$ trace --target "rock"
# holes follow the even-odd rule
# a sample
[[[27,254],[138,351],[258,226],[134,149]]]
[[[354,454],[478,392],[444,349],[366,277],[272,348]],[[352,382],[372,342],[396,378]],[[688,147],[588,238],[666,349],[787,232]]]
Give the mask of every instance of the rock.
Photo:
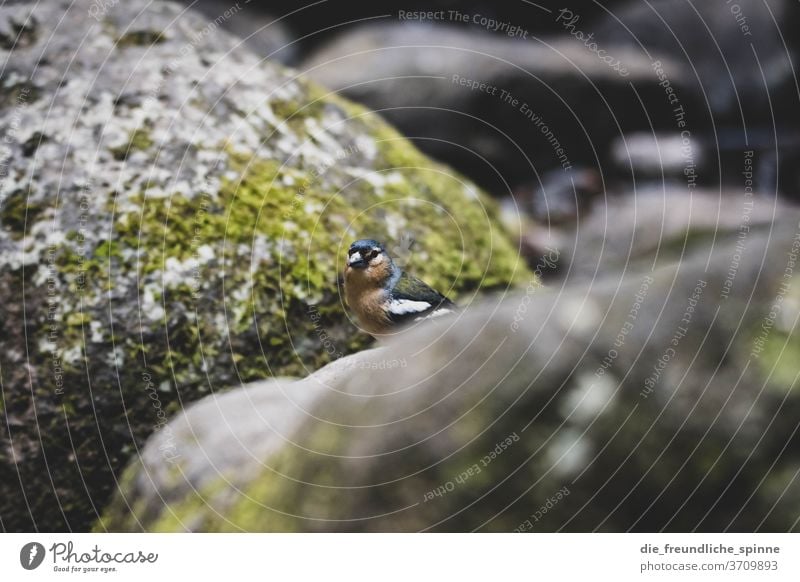
[[[606,144],[621,133],[646,128],[674,129],[673,114],[649,58],[637,48],[621,47],[605,56],[614,62],[604,61],[584,43],[569,36],[549,38],[506,38],[484,31],[464,30],[440,24],[395,23],[365,26],[335,38],[304,61],[301,68],[318,81],[382,113],[423,150],[467,173],[497,195],[521,185],[540,184],[540,174],[550,170],[565,172],[576,166],[600,167],[607,162]],[[674,87],[680,88],[688,72],[664,58],[662,64]],[[689,107],[692,94],[684,97]]]
[[[677,261],[692,253],[712,253],[726,236],[742,236],[746,243],[749,228],[769,228],[776,215],[792,210],[790,205],[764,193],[744,189],[715,192],[699,189],[689,195],[675,182],[661,186],[639,189],[635,198],[618,192],[597,201],[574,228],[544,230],[534,225],[528,225],[522,243],[531,264],[556,251],[560,285],[569,285],[579,281],[590,281],[604,275],[625,273],[640,274],[651,271],[654,265],[662,265]]]
[[[240,389],[208,397],[190,407],[162,430],[152,436],[141,458],[150,473],[149,478],[141,471],[131,483],[133,489],[123,494],[144,501],[137,506],[137,515],[149,521],[160,518],[164,503],[182,503],[185,493],[183,486],[190,484],[197,491],[214,491],[220,495],[212,503],[219,508],[228,507],[235,499],[228,488],[217,488],[218,478],[222,475],[230,488],[238,489],[257,477],[263,465],[258,461],[278,452],[290,434],[297,430],[307,416],[310,407],[336,383],[358,366],[367,365],[380,354],[386,354],[386,349],[377,348],[346,356],[331,363],[302,380],[287,378],[266,380],[252,383]],[[202,531],[203,521],[192,516],[183,526],[194,531]],[[169,496],[156,503],[160,491]],[[233,442],[230,438],[234,433],[243,439]],[[190,451],[185,447],[194,442]]]
[[[333,2],[310,3],[300,6],[295,2],[278,0],[267,3],[247,2],[247,14],[257,19],[261,12],[280,15],[300,37],[297,41],[303,49],[326,41],[330,35],[352,28],[366,21],[430,21],[448,24],[472,32],[489,30],[499,37],[508,36],[509,28],[515,27],[524,30],[530,35],[551,33],[562,28],[551,16],[553,11],[539,3],[517,2],[500,3],[482,0],[386,0],[377,4],[369,4],[355,0],[337,0]],[[625,0],[609,0],[600,5],[590,0],[572,0],[570,6],[590,20],[594,20],[608,11],[625,4]],[[183,0],[189,4],[195,0]]]
[[[714,188],[739,176],[741,150],[755,149],[759,188],[795,197],[800,181],[797,112],[798,96],[793,64],[798,59],[798,44],[790,30],[800,15],[800,4],[786,0],[728,2],[722,8],[706,2],[694,8],[678,0],[659,0],[650,4],[631,1],[592,10],[583,3],[552,10],[523,3],[539,24],[531,28],[523,18],[505,17],[505,7],[490,15],[497,23],[520,26],[529,34],[524,37],[491,33],[470,21],[458,27],[452,18],[392,21],[389,15],[359,28],[351,28],[320,46],[302,65],[314,78],[383,113],[427,152],[472,176],[497,196],[522,188],[536,191],[541,188],[541,174],[570,167],[593,167],[628,191],[653,177],[637,175],[608,159],[612,143],[631,133],[680,134],[685,130],[707,155],[696,163],[702,185]],[[650,167],[660,162],[651,147],[638,155]],[[520,109],[523,103],[538,116],[532,121]],[[453,75],[476,85],[453,83]],[[503,90],[520,102],[505,101]],[[567,159],[553,154],[561,147]]]
[[[646,184],[637,189],[635,196],[623,191],[597,192],[592,171],[571,172],[571,181],[545,181],[547,188],[531,197],[524,191],[501,202],[501,219],[508,231],[518,233],[518,244],[530,267],[552,283],[561,286],[594,280],[600,275],[643,273],[702,249],[715,250],[717,238],[741,233],[746,238],[747,229],[753,227],[767,228],[778,214],[792,210],[793,206],[769,193],[754,189],[752,177],[743,178],[739,188],[726,188],[716,192],[698,188],[688,193],[682,181],[667,178],[660,184]],[[533,209],[525,206],[533,201]]]
[[[224,387],[272,376],[301,376],[370,342],[347,318],[336,282],[349,241],[369,236],[392,242],[411,235],[417,242],[409,268],[467,304],[480,288],[502,289],[529,276],[495,222],[496,209],[470,182],[431,162],[375,115],[330,94],[291,71],[257,58],[217,26],[175,4],[137,0],[108,3],[62,0],[34,5],[11,5],[0,8],[0,31],[23,31],[24,42],[11,43],[1,78],[0,127],[4,145],[0,177],[0,296],[5,307],[0,328],[0,364],[3,422],[0,431],[0,512],[4,530],[86,530],[115,488],[115,477],[148,436],[185,404]]]
[[[260,9],[264,7],[255,3],[229,2],[222,0],[191,0],[188,6],[204,15],[207,19],[240,38],[258,56],[284,64],[291,64],[297,57],[297,46],[292,34],[285,23],[285,19],[279,18]]]
[[[617,137],[612,143],[611,152],[613,161],[621,172],[629,171],[643,180],[656,182],[660,179],[673,181],[683,179],[683,174],[687,164],[687,159],[685,155],[685,143],[679,132],[662,134],[657,134],[642,132],[637,132],[624,136]],[[709,154],[705,144],[700,144],[695,141],[692,160],[697,166],[703,166],[706,162],[705,157]]]
[[[591,168],[575,168],[569,172],[563,172],[559,170],[553,170],[544,174],[541,181],[541,186],[533,192],[520,191],[516,192],[516,199],[524,202],[523,207],[535,220],[548,224],[574,224],[584,215],[589,212],[595,199],[604,193],[602,176],[595,170]]]
[[[168,469],[158,451],[166,435],[155,435],[123,476],[121,488],[101,524],[111,531],[659,531],[797,531],[798,413],[800,409],[796,361],[800,347],[799,211],[784,211],[775,225],[753,225],[741,250],[739,234],[720,234],[712,250],[700,247],[670,265],[626,279],[613,272],[584,286],[548,291],[532,284],[526,292],[473,307],[449,324],[422,326],[379,350],[351,356],[298,383],[275,382],[241,389],[196,404],[171,424],[177,458]]]
[[[785,0],[738,0],[721,6],[700,2],[695,9],[678,0],[655,0],[648,4],[632,1],[599,19],[595,26],[598,41],[648,52],[656,57],[667,57],[692,71],[688,84],[693,91],[705,94],[708,101],[692,112],[692,127],[708,122],[712,113],[717,123],[733,123],[740,127],[744,119],[750,124],[761,121],[772,125],[769,101],[793,75],[791,55],[777,25],[792,22],[796,3]],[[765,76],[754,74],[761,68]]]
[[[674,93],[676,107],[683,106],[685,127],[671,130],[688,130],[694,139],[703,141],[708,152],[707,160],[696,162],[705,184],[712,185],[738,178],[741,168],[741,151],[756,150],[757,186],[766,192],[780,188],[787,197],[796,197],[800,176],[795,161],[800,158],[799,124],[796,113],[799,104],[794,63],[798,57],[798,43],[789,31],[800,16],[800,4],[787,0],[739,0],[721,5],[705,2],[690,7],[680,0],[656,0],[648,3],[633,1],[597,21],[595,30],[598,42],[611,46],[610,50],[633,50],[657,60],[666,58],[688,74],[680,79],[682,87]],[[652,133],[651,128],[642,126],[640,130]],[[776,165],[782,168],[779,176],[775,171]],[[659,159],[651,154],[654,165]]]

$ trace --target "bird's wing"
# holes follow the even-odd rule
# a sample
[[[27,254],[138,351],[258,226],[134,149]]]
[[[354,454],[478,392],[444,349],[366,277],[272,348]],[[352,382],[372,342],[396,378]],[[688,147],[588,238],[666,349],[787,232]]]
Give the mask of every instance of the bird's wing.
[[[454,311],[457,307],[450,300],[420,280],[403,272],[391,292],[391,299],[387,309],[390,319],[395,323],[403,323],[429,317],[433,317]]]

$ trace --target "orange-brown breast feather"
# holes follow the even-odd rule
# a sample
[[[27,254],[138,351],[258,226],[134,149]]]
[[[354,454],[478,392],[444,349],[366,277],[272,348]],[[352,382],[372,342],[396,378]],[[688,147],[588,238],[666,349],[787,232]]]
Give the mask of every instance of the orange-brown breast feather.
[[[386,292],[381,285],[387,279],[390,273],[389,264],[380,264],[363,270],[347,268],[345,272],[345,299],[347,304],[355,313],[359,320],[360,326],[369,333],[374,334],[384,333],[390,327],[391,321],[384,308],[386,300]]]

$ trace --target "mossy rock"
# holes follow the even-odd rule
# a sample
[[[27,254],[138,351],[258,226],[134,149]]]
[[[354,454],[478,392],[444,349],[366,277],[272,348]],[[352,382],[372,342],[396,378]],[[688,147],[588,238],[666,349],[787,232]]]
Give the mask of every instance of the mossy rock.
[[[5,313],[0,324],[0,407],[8,421],[0,433],[0,517],[5,530],[87,530],[116,486],[116,476],[146,438],[186,404],[213,391],[271,376],[304,376],[334,358],[363,348],[371,342],[348,318],[337,281],[345,248],[356,237],[381,238],[391,247],[415,238],[407,267],[466,305],[482,290],[501,290],[530,278],[516,251],[499,232],[492,203],[460,176],[430,161],[377,116],[301,79],[295,72],[261,61],[204,20],[173,4],[140,0],[117,3],[96,19],[88,17],[91,0],[1,8],[0,19],[26,20],[25,11],[35,10],[36,40],[11,52],[2,81],[3,88],[16,88],[15,98],[0,104],[0,128],[12,138],[7,174],[0,184],[0,288]]]
[[[630,531],[798,531],[800,500],[797,421],[800,404],[798,376],[800,213],[786,210],[775,224],[751,228],[742,251],[738,233],[719,234],[714,247],[692,247],[680,262],[620,280],[612,271],[585,285],[559,290],[538,289],[471,307],[451,325],[429,325],[394,339],[391,345],[336,361],[301,382],[270,380],[198,402],[147,443],[139,458],[125,471],[119,492],[97,529],[103,531]],[[169,463],[163,457],[169,443],[173,454]]]

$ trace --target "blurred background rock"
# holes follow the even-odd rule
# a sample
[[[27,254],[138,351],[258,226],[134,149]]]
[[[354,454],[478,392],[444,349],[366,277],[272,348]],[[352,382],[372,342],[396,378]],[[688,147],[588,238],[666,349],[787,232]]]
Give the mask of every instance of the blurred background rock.
[[[800,494],[797,422],[800,409],[797,360],[800,289],[797,273],[785,280],[786,241],[799,236],[797,209],[771,224],[755,228],[737,267],[736,284],[726,292],[736,235],[720,235],[714,248],[704,245],[689,250],[681,262],[621,281],[617,275],[599,274],[591,283],[518,295],[476,306],[452,324],[424,326],[386,346],[339,360],[302,381],[279,380],[257,384],[197,403],[173,422],[171,437],[182,456],[172,466],[162,462],[163,435],[154,437],[127,473],[100,529],[142,531],[798,531]],[[779,317],[769,323],[777,292],[784,298]]]
[[[369,7],[346,1],[300,6],[293,3],[262,5],[294,38],[287,61],[323,84],[381,113],[426,152],[470,176],[497,198],[507,198],[527,211],[536,206],[535,221],[569,235],[595,192],[624,197],[651,185],[687,183],[684,172],[690,164],[696,185],[729,197],[742,182],[743,150],[753,150],[753,188],[763,195],[795,199],[800,185],[800,123],[796,69],[798,42],[791,23],[800,22],[800,5],[790,0],[746,0],[718,4],[663,0],[646,3],[622,0],[599,3],[578,1],[561,5],[527,2],[391,2]],[[497,88],[495,94],[453,83],[453,75]],[[626,68],[625,76],[597,57],[597,51]],[[523,103],[546,126],[547,132],[524,114]],[[200,2],[218,14],[225,2]],[[587,172],[597,175],[593,188],[585,188]],[[415,12],[438,13],[421,19],[407,16]],[[500,91],[506,91],[519,102],[504,101]],[[535,264],[539,248],[527,258]]]
[[[798,479],[797,436],[798,285],[793,267],[800,182],[800,95],[796,75],[800,5],[792,0],[575,2],[556,6],[530,2],[261,3],[202,0],[183,4],[66,0],[36,6],[14,1],[0,7],[2,170],[0,374],[5,422],[0,435],[0,517],[3,529],[220,530],[711,530],[797,530]],[[410,268],[473,309],[451,327],[420,329],[390,348],[409,365],[389,372],[362,367],[384,357],[370,351],[342,358],[370,344],[351,324],[337,292],[338,257],[349,238],[365,235],[397,241],[411,234],[417,241]],[[675,336],[702,281],[685,333]],[[634,308],[636,324],[618,345]],[[413,12],[440,12],[421,20]]]

